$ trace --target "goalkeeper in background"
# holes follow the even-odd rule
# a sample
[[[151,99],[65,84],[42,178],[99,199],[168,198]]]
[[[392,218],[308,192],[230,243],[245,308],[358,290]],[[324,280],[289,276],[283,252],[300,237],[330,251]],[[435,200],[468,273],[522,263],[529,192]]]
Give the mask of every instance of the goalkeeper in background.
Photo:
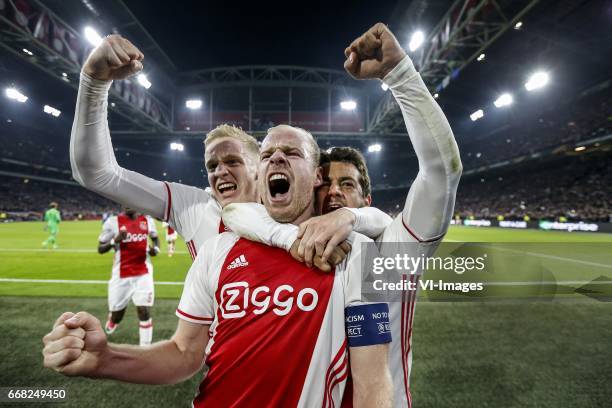
[[[47,248],[51,245],[54,250],[58,248],[56,237],[59,230],[58,226],[61,221],[61,216],[56,202],[51,202],[49,205],[50,208],[45,212],[43,220],[47,223],[44,229],[49,232],[49,236],[46,240],[41,243],[43,247]]]

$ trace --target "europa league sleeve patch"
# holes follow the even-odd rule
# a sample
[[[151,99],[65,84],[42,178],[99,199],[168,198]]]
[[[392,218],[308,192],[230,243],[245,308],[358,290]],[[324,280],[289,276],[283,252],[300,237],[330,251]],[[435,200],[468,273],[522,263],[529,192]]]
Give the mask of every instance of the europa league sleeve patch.
[[[390,343],[392,339],[389,318],[389,307],[387,303],[368,303],[345,308],[345,326],[347,334],[349,347],[356,347]]]

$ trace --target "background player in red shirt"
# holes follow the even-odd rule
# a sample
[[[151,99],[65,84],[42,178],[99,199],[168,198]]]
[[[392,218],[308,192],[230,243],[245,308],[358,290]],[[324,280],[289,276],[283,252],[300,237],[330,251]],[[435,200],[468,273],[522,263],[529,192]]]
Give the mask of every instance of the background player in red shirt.
[[[166,240],[168,247],[168,257],[172,257],[174,253],[175,249],[175,244],[178,237],[178,235],[176,231],[169,225],[170,224],[165,222],[164,221],[163,226],[166,230]]]
[[[123,318],[128,304],[131,299],[137,309],[139,321],[139,329],[140,345],[151,345],[153,328],[150,310],[154,302],[153,266],[150,261],[150,256],[156,256],[159,251],[159,241],[154,221],[150,217],[137,213],[134,209],[126,208],[124,212],[116,216],[109,217],[105,222],[99,238],[98,253],[103,254],[113,248],[115,252],[113,259],[112,276],[109,282],[108,293],[109,316],[104,328],[108,335],[113,333]],[[148,237],[153,241],[153,247],[148,246]]]

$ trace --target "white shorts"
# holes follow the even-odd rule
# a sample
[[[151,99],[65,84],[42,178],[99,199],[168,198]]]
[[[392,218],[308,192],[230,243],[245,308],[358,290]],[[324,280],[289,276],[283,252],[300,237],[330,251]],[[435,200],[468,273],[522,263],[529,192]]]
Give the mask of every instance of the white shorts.
[[[175,232],[171,234],[166,236],[167,243],[168,242],[173,242],[177,240],[178,236],[177,232],[175,230]]]
[[[114,277],[109,281],[108,296],[109,311],[113,312],[125,309],[128,305],[130,298],[135,306],[153,306],[154,300],[154,288],[153,277],[151,272],[140,276],[124,278]]]

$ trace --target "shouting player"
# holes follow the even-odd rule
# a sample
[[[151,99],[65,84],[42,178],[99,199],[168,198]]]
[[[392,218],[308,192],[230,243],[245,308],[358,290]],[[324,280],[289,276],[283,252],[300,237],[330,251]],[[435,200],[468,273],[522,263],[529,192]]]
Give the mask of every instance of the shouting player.
[[[419,172],[410,189],[401,214],[385,223],[354,226],[377,236],[376,240],[382,255],[392,257],[401,251],[413,256],[433,254],[448,227],[453,210],[456,192],[462,168],[457,146],[451,129],[443,113],[428,91],[421,78],[393,35],[384,24],[377,24],[356,40],[345,51],[347,59],[345,66],[348,72],[357,79],[380,78],[389,86],[401,109],[419,164]],[[302,238],[298,250],[298,256],[309,257],[318,254],[325,258],[331,230],[337,229],[337,219],[353,209],[371,205],[369,176],[364,158],[357,150],[346,147],[332,149],[323,162],[323,186],[317,190],[318,214],[335,213],[305,221],[299,229],[268,222],[257,223],[252,220],[264,218],[265,214],[259,209],[249,206],[231,205],[223,215],[226,225],[239,234],[261,242],[268,242],[261,237],[276,236],[287,240],[285,246],[294,245],[296,236]],[[412,406],[409,384],[412,355],[411,343],[416,291],[405,291],[399,300],[390,303],[392,337],[390,365],[394,383],[394,407]],[[416,282],[417,276],[413,275],[409,279]],[[381,54],[380,61],[373,58]],[[281,241],[274,244],[282,247]]]
[[[54,249],[58,249],[57,240],[57,235],[59,231],[59,224],[61,221],[61,215],[58,209],[58,204],[55,202],[51,202],[49,205],[49,209],[45,212],[43,220],[46,222],[45,230],[49,233],[49,237],[44,241],[42,242],[42,246],[46,248],[50,246]]]
[[[99,238],[98,252],[103,255],[112,248],[115,252],[113,260],[112,276],[108,286],[108,297],[109,313],[105,328],[107,334],[113,334],[123,318],[130,299],[136,307],[139,320],[139,331],[140,345],[151,345],[153,328],[150,310],[154,302],[153,267],[149,257],[158,255],[159,249],[159,241],[155,224],[151,217],[138,214],[134,209],[126,208],[124,212],[116,216],[109,217],[105,222]],[[153,241],[153,247],[148,246],[148,237]]]
[[[353,250],[347,259],[337,266],[333,274],[324,274],[295,260],[285,251],[242,239],[230,231],[215,237],[205,243],[210,250],[200,252],[189,272],[177,314],[181,321],[173,338],[142,349],[108,344],[98,320],[85,312],[64,314],[58,320],[52,332],[45,337],[45,365],[66,374],[157,384],[178,382],[194,375],[205,362],[209,369],[194,403],[195,407],[256,405],[263,406],[332,406],[340,404],[349,368],[353,378],[355,407],[391,406],[393,390],[388,365],[388,343],[391,339],[384,323],[388,316],[386,304],[361,304],[360,243],[368,240],[357,236]],[[314,215],[314,189],[322,183],[318,164],[318,147],[309,132],[287,126],[271,128],[263,143],[258,180],[264,206],[276,221],[298,224]],[[345,317],[352,330],[347,338],[345,331]],[[347,347],[351,349],[349,365]],[[281,358],[282,364],[272,363]]]
[[[204,241],[224,230],[221,220],[221,210],[224,205],[235,202],[258,202],[255,180],[259,158],[259,147],[255,139],[240,129],[229,125],[221,125],[208,134],[205,143],[205,165],[208,173],[209,191],[177,183],[162,182],[120,167],[115,158],[107,121],[108,92],[113,80],[126,78],[142,69],[143,54],[128,40],[117,35],[112,35],[105,38],[86,60],[81,75],[70,145],[71,165],[74,179],[87,188],[126,206],[167,222],[185,239],[190,254],[194,259]],[[386,216],[376,209],[366,209],[357,213],[345,228],[352,229],[352,223],[375,223]],[[340,247],[332,261],[338,261],[346,255]],[[331,267],[326,263],[319,266],[326,271]],[[369,221],[359,222],[359,217],[367,217]]]

